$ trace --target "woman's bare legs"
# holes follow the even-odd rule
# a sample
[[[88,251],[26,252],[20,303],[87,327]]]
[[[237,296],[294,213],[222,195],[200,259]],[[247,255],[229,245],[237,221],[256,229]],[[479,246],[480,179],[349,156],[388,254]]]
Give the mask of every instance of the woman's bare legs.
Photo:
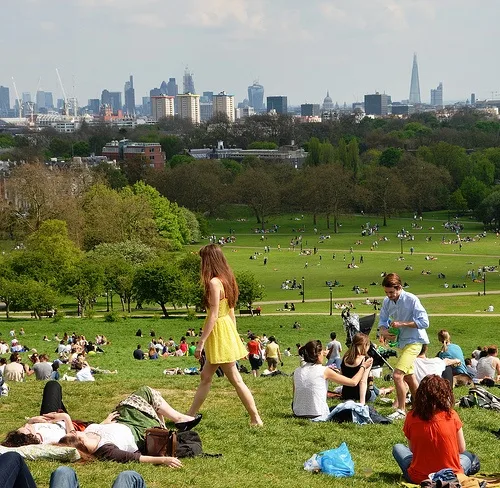
[[[251,392],[243,381],[240,374],[237,369],[235,362],[226,364],[216,365],[211,364],[207,361],[204,366],[202,371],[200,384],[196,392],[191,406],[187,414],[195,416],[209,393],[212,382],[213,376],[219,365],[226,376],[235,389],[240,399],[248,412],[250,416],[250,421],[251,425],[259,426],[263,425],[262,421],[259,415]]]
[[[224,373],[236,391],[240,399],[250,416],[250,424],[256,426],[262,426],[263,423],[257,410],[255,402],[252,394],[243,380],[238,370],[234,361],[233,363],[229,363],[220,365]]]
[[[366,403],[366,395],[368,384],[368,378],[371,371],[371,367],[367,368],[365,368],[365,370],[361,379],[359,383],[359,395],[360,393],[359,403],[363,405]]]
[[[204,402],[210,390],[212,382],[213,376],[219,365],[213,365],[206,361],[201,372],[201,376],[200,383],[196,392],[191,406],[187,413],[187,414],[192,416],[196,415],[199,410],[201,406]]]
[[[187,414],[182,414],[176,410],[162,398],[161,405],[156,411],[159,417],[165,417],[175,423],[193,421],[194,417]]]

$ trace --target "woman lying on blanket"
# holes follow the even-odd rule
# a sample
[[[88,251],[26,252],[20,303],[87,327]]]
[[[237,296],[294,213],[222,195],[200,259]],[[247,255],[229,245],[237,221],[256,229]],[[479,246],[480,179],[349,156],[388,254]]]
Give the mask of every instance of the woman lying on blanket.
[[[181,462],[175,457],[155,457],[145,455],[145,430],[152,427],[164,427],[164,417],[174,422],[179,431],[189,430],[199,423],[201,419],[201,414],[194,417],[183,414],[177,411],[164,400],[159,392],[144,385],[117,405],[115,410],[101,424],[91,424],[81,432],[73,430],[59,440],[59,445],[63,445],[76,447],[84,459],[95,458],[120,462],[137,461],[143,463],[164,464],[175,469],[182,466]]]
[[[40,415],[29,419],[24,425],[16,430],[9,432],[2,444],[7,447],[17,447],[32,444],[45,444],[58,442],[62,437],[72,430],[82,430],[90,423],[76,420],[72,421],[68,415],[62,399],[62,391],[60,383],[56,381],[49,381],[45,384],[40,411]]]

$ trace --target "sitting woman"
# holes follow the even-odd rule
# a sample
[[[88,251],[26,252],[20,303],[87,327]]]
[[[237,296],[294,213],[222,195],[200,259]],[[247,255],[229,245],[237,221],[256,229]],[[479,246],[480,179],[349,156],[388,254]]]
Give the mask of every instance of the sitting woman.
[[[366,383],[369,371],[373,362],[372,358],[364,359],[359,367],[358,371],[352,378],[348,378],[328,367],[323,366],[327,351],[323,349],[321,341],[315,340],[307,343],[303,346],[299,348],[299,354],[303,361],[300,367],[295,370],[293,376],[294,393],[293,398],[292,409],[296,417],[310,418],[327,417],[330,412],[327,402],[328,380],[347,386],[356,386],[361,381],[365,382],[364,389],[366,392]]]
[[[464,382],[469,382],[471,378],[466,367],[464,355],[459,345],[451,343],[451,336],[447,330],[442,329],[438,333],[438,340],[442,343],[442,347],[437,356],[442,359],[447,359],[456,360],[457,363],[452,367],[453,377],[461,377]],[[458,378],[455,378],[455,384]]]
[[[366,334],[360,333],[356,333],[352,339],[351,345],[342,359],[341,368],[342,375],[348,378],[353,378],[360,370],[367,356],[370,345],[370,339]],[[343,400],[351,400],[363,404],[375,401],[376,397],[391,392],[393,388],[378,389],[373,383],[373,379],[370,374],[371,366],[364,371],[363,380],[354,386],[343,386],[341,396]],[[365,374],[368,379],[364,381]]]
[[[460,418],[454,409],[454,397],[449,382],[437,375],[430,375],[423,378],[417,390],[412,409],[406,416],[403,431],[408,440],[409,448],[402,444],[396,444],[393,448],[393,455],[401,470],[406,481],[417,484],[428,478],[429,474],[448,467],[455,473],[474,474],[471,469],[474,455],[467,451]]]
[[[120,462],[137,461],[143,463],[164,464],[174,468],[183,466],[176,457],[157,457],[145,455],[145,433],[148,428],[155,427],[165,427],[163,417],[173,421],[178,431],[190,430],[200,422],[201,418],[200,414],[194,417],[183,414],[177,411],[164,400],[159,392],[144,385],[135,392],[118,404],[115,411],[110,414],[101,424],[91,424],[82,432],[72,431],[59,441],[59,445],[69,445],[77,448],[85,459],[95,458]]]

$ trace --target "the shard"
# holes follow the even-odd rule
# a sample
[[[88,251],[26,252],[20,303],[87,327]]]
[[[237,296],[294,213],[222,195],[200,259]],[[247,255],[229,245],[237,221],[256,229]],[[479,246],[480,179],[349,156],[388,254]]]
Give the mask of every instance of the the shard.
[[[413,59],[413,63],[411,79],[410,90],[409,100],[410,104],[421,104],[420,90],[419,79],[418,69],[417,56],[415,52]]]

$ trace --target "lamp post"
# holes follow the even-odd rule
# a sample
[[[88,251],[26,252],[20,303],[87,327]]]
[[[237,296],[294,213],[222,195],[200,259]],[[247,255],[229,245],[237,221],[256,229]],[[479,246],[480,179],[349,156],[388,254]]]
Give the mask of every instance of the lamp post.
[[[483,267],[483,295],[486,295],[486,267]]]
[[[303,275],[302,277],[302,303],[306,302],[305,301],[305,279]]]
[[[330,298],[330,304],[329,315],[332,316],[333,308],[333,300],[332,302],[333,296],[333,291],[332,287],[329,288]]]

